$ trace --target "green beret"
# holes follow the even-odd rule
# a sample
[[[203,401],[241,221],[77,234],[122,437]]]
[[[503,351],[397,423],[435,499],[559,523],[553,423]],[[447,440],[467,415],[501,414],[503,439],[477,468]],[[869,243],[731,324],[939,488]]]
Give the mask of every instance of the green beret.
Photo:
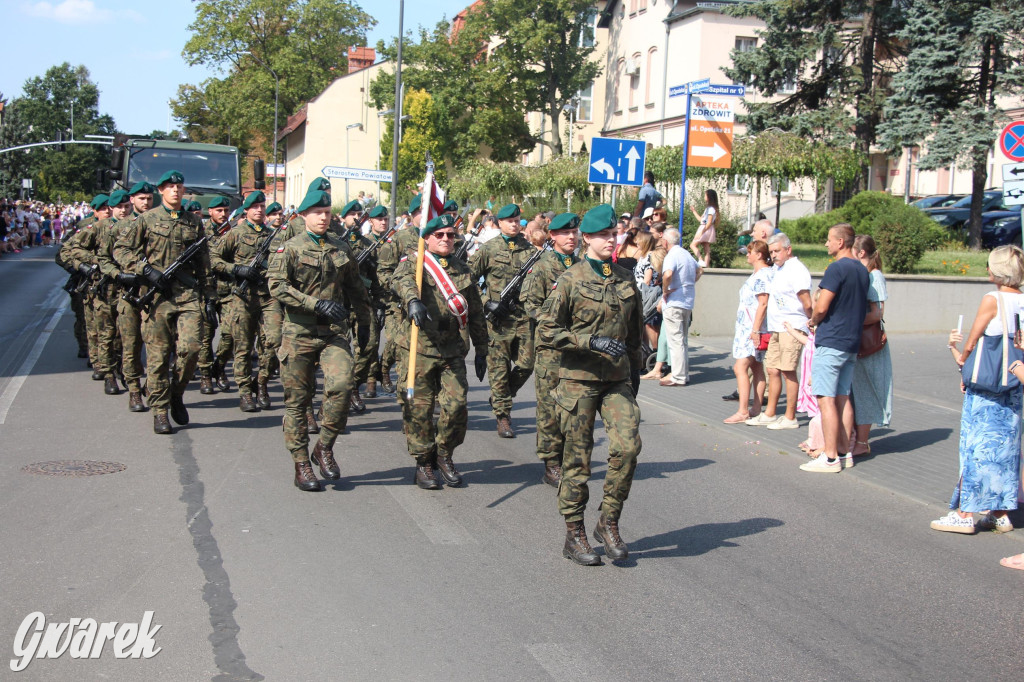
[[[231,213],[229,217],[229,221],[234,221],[242,215],[242,210],[240,206]]]
[[[246,196],[241,206],[243,210],[247,210],[257,203],[265,203],[266,197],[262,191],[257,190]]]
[[[519,206],[515,204],[507,204],[500,209],[496,215],[496,218],[500,220],[505,219],[518,218],[521,212]]]
[[[194,200],[190,200],[183,204],[183,209],[189,212],[202,211],[202,206],[199,202]]]
[[[347,203],[343,208],[340,213],[341,217],[345,216],[352,212],[362,212],[363,208],[362,204],[357,200],[352,200]]]
[[[125,190],[120,189],[111,193],[107,203],[110,207],[114,207],[126,202],[129,200],[129,195]]]
[[[586,213],[581,222],[580,227],[581,232],[587,234],[591,234],[599,232],[603,230],[616,227],[617,221],[614,210],[609,204],[600,204]]]
[[[451,227],[455,226],[455,217],[446,213],[442,213],[442,214],[429,221],[425,227],[421,231],[421,235],[424,239],[431,233],[439,229]]]
[[[418,210],[421,208],[422,197],[419,193],[410,201],[408,212],[411,214]]]
[[[128,193],[130,197],[140,193],[149,193],[151,194],[155,191],[152,185],[145,181],[141,181],[134,184]]]
[[[208,206],[209,209],[224,207],[230,207],[230,201],[226,196],[220,195],[211,200]]]
[[[283,212],[283,207],[279,202],[274,202],[267,206],[265,211],[267,215],[277,212]]]
[[[577,229],[580,224],[580,217],[573,213],[562,213],[553,218],[548,228],[549,231],[554,231],[566,229]]]
[[[331,188],[330,180],[322,177],[318,177],[312,181],[308,187],[308,192],[313,191],[321,191],[330,192]]]
[[[384,205],[379,205],[370,210],[368,217],[373,218],[377,218],[386,217],[388,214],[388,210]]]
[[[175,170],[167,170],[160,178],[157,183],[158,187],[166,183],[183,184],[185,182],[183,174]]]
[[[309,190],[297,210],[300,213],[313,208],[324,207],[330,207],[332,204],[330,194],[322,190]]]
[[[445,212],[453,212],[451,211],[457,212],[459,207],[457,203],[453,200],[449,200],[444,203],[442,211]]]
[[[109,195],[105,194],[97,194],[91,201],[89,205],[95,210],[99,210],[106,205],[109,199]]]

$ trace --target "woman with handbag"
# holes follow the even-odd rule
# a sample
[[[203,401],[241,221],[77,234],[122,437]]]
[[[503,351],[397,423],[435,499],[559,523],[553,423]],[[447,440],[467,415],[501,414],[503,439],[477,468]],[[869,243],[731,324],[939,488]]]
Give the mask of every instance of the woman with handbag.
[[[852,409],[844,412],[844,427],[849,431],[855,429],[856,436],[852,453],[854,457],[870,454],[869,436],[872,425],[888,426],[891,420],[893,396],[893,377],[891,357],[883,326],[884,307],[887,296],[886,282],[882,270],[882,261],[872,237],[868,235],[858,235],[854,242],[853,253],[869,271],[870,285],[868,292],[869,310],[865,318],[861,339],[861,348],[854,369],[852,388]]]
[[[767,243],[757,239],[749,244],[746,260],[755,269],[740,288],[732,354],[736,361],[733,368],[736,377],[739,400],[737,412],[723,420],[725,424],[739,424],[760,414],[765,387],[765,375],[762,362],[767,345],[767,336],[766,316],[772,272]],[[748,409],[751,389],[753,382],[753,409]]]
[[[1006,512],[1017,508],[1021,469],[1021,428],[1022,386],[1009,368],[1016,368],[1022,353],[1013,347],[1015,320],[1024,307],[1021,285],[1024,280],[1024,253],[1017,246],[1003,246],[991,251],[988,261],[989,280],[997,285],[997,290],[984,295],[962,352],[956,349],[963,336],[957,329],[950,333],[949,346],[957,365],[962,368],[962,388],[964,395],[959,446],[959,478],[950,503],[950,513],[931,523],[931,529],[972,535],[977,529],[973,514],[988,512],[978,525],[987,524],[999,533],[1014,530]]]

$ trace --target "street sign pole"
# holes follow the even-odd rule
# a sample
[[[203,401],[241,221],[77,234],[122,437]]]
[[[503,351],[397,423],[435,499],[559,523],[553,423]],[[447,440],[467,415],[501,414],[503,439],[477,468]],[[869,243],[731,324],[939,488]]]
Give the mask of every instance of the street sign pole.
[[[690,121],[692,98],[693,94],[688,86],[686,100],[686,111],[681,174],[681,183],[679,213],[679,226],[680,239],[682,240],[686,191],[687,170],[689,145]]]

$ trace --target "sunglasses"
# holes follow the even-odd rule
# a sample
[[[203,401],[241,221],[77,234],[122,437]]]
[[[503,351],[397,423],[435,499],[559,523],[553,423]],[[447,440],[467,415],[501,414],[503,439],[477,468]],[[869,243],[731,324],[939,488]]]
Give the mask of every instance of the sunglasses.
[[[438,239],[450,239],[454,240],[456,236],[454,232],[448,231],[446,232],[434,232],[430,234]]]

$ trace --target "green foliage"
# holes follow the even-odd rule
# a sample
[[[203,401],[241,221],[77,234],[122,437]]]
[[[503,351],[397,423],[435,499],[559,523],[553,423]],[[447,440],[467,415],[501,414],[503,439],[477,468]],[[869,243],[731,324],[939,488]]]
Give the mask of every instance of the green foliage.
[[[410,118],[403,122],[402,138],[399,147],[399,176],[406,184],[399,190],[397,206],[407,205],[416,191],[416,183],[422,182],[425,176],[425,167],[427,152],[435,163],[435,181],[444,188],[448,185],[447,170],[442,162],[444,143],[438,132],[436,121],[438,115],[436,101],[425,91],[412,89],[405,92],[405,110]],[[386,131],[381,141],[381,169],[390,169],[393,144],[393,128],[390,115],[387,119]],[[381,183],[382,189],[390,192],[390,183]]]
[[[888,271],[898,273],[912,273],[915,266],[929,246],[933,236],[922,222],[908,219],[909,215],[881,215],[875,225],[877,230],[875,237],[878,250]]]

